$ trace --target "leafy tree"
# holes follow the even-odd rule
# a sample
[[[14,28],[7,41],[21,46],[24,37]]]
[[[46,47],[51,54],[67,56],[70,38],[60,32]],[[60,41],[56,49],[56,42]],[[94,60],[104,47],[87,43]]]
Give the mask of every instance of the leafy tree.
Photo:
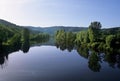
[[[102,26],[100,22],[94,21],[96,22],[92,22],[90,25],[88,30],[90,42],[96,42],[94,41],[98,42],[100,39],[101,35],[100,30]]]
[[[30,33],[28,29],[26,28],[24,28],[23,32],[23,36],[22,43],[23,41],[22,45],[22,49],[24,53],[28,52],[30,46],[30,42],[29,39]]]
[[[76,40],[75,40],[78,45],[84,43],[89,43],[90,42],[88,32],[86,31],[79,31],[81,32],[77,33],[76,38]]]
[[[70,32],[66,32],[63,30],[58,30],[55,35],[55,38],[56,46],[62,50],[68,49],[68,51],[71,51],[73,49],[74,45],[74,43],[76,36],[74,33]]]
[[[97,21],[91,22],[90,26],[89,27],[89,28],[96,29],[101,29],[102,26],[100,22]]]
[[[66,42],[66,34],[64,30],[58,30],[55,36],[55,41],[60,44],[65,44]]]

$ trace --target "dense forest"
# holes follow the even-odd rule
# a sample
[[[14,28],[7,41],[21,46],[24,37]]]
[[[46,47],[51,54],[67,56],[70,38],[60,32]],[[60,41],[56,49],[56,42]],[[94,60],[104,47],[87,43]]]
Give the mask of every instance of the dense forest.
[[[93,22],[89,25],[88,30],[86,30],[74,33],[75,32],[66,32],[63,30],[58,30],[55,35],[56,44],[63,45],[64,42],[64,48],[62,48],[63,50],[67,47],[67,43],[69,43],[74,46],[83,46],[87,47],[100,51],[112,51],[116,49],[120,49],[119,46],[120,48],[120,28],[103,29],[101,29],[102,26],[100,22],[95,22],[97,21]]]

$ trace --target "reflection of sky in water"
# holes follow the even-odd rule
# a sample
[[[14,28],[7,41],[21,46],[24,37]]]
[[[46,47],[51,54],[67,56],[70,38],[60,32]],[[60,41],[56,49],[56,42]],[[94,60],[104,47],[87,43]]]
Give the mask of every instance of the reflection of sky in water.
[[[92,72],[88,67],[88,60],[83,58],[84,57],[80,57],[80,55],[74,50],[71,52],[66,51],[68,50],[62,51],[61,51],[55,47],[51,46],[43,46],[39,47],[34,47],[30,48],[29,52],[25,54],[21,51],[10,54],[9,57],[6,68],[0,69],[0,81],[89,81],[110,81],[120,81],[120,76],[119,78],[120,72],[120,70],[116,69],[112,69],[111,67],[110,66],[109,68],[107,63],[101,63],[101,65],[102,67],[100,72]]]

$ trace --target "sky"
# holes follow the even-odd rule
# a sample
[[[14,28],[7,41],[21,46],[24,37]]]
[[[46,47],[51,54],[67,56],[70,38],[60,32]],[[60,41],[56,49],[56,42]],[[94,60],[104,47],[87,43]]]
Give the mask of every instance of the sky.
[[[43,27],[56,26],[76,26],[87,27],[89,26],[91,22],[96,21],[102,22],[101,23],[103,27],[116,27],[120,26],[120,0],[0,0],[0,19],[3,19],[9,21],[18,25],[25,26],[39,26]]]

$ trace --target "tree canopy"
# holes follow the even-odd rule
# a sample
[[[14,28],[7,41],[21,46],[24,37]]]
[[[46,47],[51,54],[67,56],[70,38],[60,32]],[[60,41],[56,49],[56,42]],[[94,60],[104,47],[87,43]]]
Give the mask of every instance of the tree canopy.
[[[91,21],[91,25],[90,23],[89,28],[96,29],[101,29],[102,26],[100,22],[96,21],[92,22]]]

